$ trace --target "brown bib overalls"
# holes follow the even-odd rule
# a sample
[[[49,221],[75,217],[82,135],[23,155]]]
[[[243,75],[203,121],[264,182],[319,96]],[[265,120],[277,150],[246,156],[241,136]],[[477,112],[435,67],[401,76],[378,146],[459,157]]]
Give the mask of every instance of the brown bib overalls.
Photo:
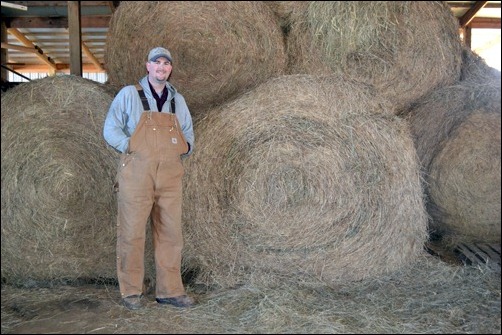
[[[181,255],[183,243],[181,220],[182,198],[182,179],[184,171],[180,156],[189,150],[182,134],[175,114],[158,112],[144,111],[141,116],[137,127],[130,139],[128,154],[121,154],[119,170],[117,176],[118,186],[117,251],[117,271],[120,290],[122,297],[138,294],[142,294],[144,275],[144,260],[146,225],[151,214],[156,274],[156,299],[184,295],[185,291],[181,277]]]

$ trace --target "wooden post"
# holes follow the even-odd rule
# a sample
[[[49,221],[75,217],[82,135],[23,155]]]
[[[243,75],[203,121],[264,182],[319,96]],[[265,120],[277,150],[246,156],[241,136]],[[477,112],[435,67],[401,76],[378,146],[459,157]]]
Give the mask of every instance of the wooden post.
[[[68,17],[69,33],[70,55],[70,74],[75,75],[82,76],[82,46],[81,39],[81,14],[80,1],[68,1]]]
[[[7,30],[6,25],[4,21],[2,21],[1,24],[1,42],[3,43],[7,43]],[[1,64],[6,66],[7,65],[8,57],[7,49],[2,48],[1,51]],[[1,70],[1,79],[2,83],[4,82],[8,82],[8,74],[7,70],[2,67]]]

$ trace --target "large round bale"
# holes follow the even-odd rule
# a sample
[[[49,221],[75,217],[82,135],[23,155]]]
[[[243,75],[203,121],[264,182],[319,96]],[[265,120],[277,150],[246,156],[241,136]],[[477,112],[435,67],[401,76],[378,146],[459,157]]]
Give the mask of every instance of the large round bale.
[[[501,120],[501,89],[500,82],[496,82],[486,77],[485,84],[479,83],[479,72],[475,81],[461,81],[456,85],[442,88],[419,102],[410,112],[407,118],[410,122],[418,155],[422,164],[428,199],[428,210],[431,217],[430,228],[431,232],[444,240],[445,244],[455,244],[459,242],[500,242],[501,230]]]
[[[430,200],[442,214],[439,220],[440,224],[446,226],[439,231],[446,231],[447,241],[462,242],[501,243],[501,128],[500,99],[499,95],[498,112],[488,113],[482,110],[476,110],[451,134],[451,138],[445,144],[438,156],[435,157],[430,167],[428,182],[430,186]]]
[[[105,58],[110,83],[122,85],[136,83],[138,79],[146,74],[145,63],[150,48],[161,45],[167,47],[173,55],[173,73],[170,81],[185,97],[194,116],[235,96],[261,83],[271,77],[284,73],[286,65],[286,57],[283,37],[279,22],[270,8],[260,1],[187,1],[147,2],[130,1],[121,3],[110,22]]]
[[[461,42],[458,32],[458,23],[446,2],[429,1],[311,1],[306,11],[293,12],[291,19],[291,30],[288,37],[289,73],[324,74],[342,72],[357,80],[375,85],[378,91],[395,104],[397,113],[435,88],[451,84],[459,79],[461,60]]]
[[[102,127],[106,113],[113,98],[100,84],[77,76],[65,75],[41,79],[22,84],[10,90],[2,96],[1,151],[1,228],[2,281],[26,285],[32,282],[46,282],[62,280],[109,278],[115,277],[115,227],[116,207],[112,187],[117,164],[114,152],[107,148],[102,137]]]
[[[426,237],[426,217],[415,150],[406,122],[385,110],[390,106],[365,86],[340,77],[318,78],[300,75],[275,78],[231,102],[212,110],[196,126],[197,150],[186,162],[184,220],[186,225],[185,264],[192,268],[199,268],[198,280],[211,285],[232,286],[271,273],[293,276],[301,274],[313,275],[329,283],[358,279],[379,275],[413,261],[422,250]]]

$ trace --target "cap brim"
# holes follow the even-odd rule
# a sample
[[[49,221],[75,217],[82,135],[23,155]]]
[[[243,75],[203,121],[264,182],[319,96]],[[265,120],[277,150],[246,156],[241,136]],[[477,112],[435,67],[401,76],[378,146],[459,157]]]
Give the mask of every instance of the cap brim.
[[[149,60],[152,61],[156,61],[158,58],[163,57],[167,59],[171,62],[172,61],[171,59],[168,55],[164,54],[161,54],[157,55],[151,59]]]

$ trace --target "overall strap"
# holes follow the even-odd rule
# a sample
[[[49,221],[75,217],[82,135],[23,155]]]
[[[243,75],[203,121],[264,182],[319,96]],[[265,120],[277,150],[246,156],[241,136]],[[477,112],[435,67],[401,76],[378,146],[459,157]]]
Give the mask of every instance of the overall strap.
[[[174,115],[175,113],[175,101],[174,96],[171,100],[171,111]]]
[[[144,110],[150,110],[147,98],[146,97],[142,87],[138,84],[135,85],[135,86],[141,99],[143,106]],[[174,96],[171,100],[171,111],[174,115],[175,113],[175,101]]]
[[[137,90],[141,100],[143,107],[144,110],[146,111],[150,110],[148,101],[146,97],[142,87],[140,85],[136,84],[135,86]]]

